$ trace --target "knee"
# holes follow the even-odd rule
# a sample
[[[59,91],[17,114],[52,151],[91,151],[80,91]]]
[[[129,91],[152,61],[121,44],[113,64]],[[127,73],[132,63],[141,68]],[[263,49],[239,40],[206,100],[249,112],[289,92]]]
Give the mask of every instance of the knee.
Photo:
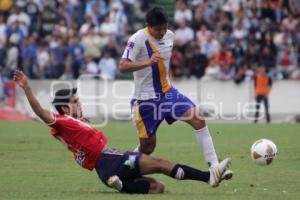
[[[193,123],[191,124],[194,129],[197,130],[204,128],[206,125],[206,123],[204,119],[195,118],[193,121]]]
[[[150,143],[145,143],[140,145],[140,150],[139,148],[140,152],[141,152],[145,154],[150,155],[154,150],[156,145],[157,144],[153,143],[148,142]]]

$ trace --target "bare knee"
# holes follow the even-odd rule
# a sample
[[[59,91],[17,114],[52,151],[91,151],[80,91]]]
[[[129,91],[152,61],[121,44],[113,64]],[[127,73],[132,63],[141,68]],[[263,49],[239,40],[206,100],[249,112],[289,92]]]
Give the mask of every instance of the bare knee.
[[[149,193],[151,194],[164,193],[165,189],[165,187],[163,183],[156,181],[155,182],[151,182],[150,185]]]
[[[154,151],[156,144],[157,143],[151,142],[144,142],[140,144],[139,151],[145,154],[149,155]]]
[[[204,119],[202,119],[195,117],[195,118],[191,120],[189,124],[196,130],[198,130],[203,128],[207,125],[206,124]]]

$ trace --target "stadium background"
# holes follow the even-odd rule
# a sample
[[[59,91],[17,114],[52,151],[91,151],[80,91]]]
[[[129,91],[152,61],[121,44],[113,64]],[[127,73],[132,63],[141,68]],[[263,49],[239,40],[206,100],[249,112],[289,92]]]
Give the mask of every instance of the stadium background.
[[[221,113],[226,115],[239,117],[233,119],[245,119],[242,115],[249,109],[248,116],[253,112],[254,92],[252,81],[257,67],[264,67],[275,83],[270,95],[270,108],[274,121],[295,121],[300,111],[300,93],[299,89],[300,70],[299,66],[300,58],[300,30],[299,16],[292,13],[288,6],[290,2],[286,0],[225,0],[213,1],[196,0],[190,1],[155,0],[148,1],[118,0],[64,0],[54,1],[32,0],[2,0],[0,6],[0,91],[1,107],[8,105],[27,115],[34,116],[31,110],[21,97],[11,80],[13,71],[17,68],[22,69],[34,82],[33,89],[45,106],[50,106],[52,84],[64,88],[66,81],[73,81],[73,86],[78,86],[79,81],[83,87],[90,88],[91,94],[95,93],[93,102],[83,92],[80,96],[83,101],[90,101],[91,105],[101,103],[109,105],[106,113],[90,105],[86,109],[86,115],[95,118],[100,115],[111,117],[115,112],[129,119],[130,111],[129,102],[132,92],[132,73],[119,73],[117,66],[120,58],[129,36],[137,30],[145,26],[144,15],[152,5],[159,5],[165,8],[170,18],[170,28],[175,34],[175,42],[170,69],[173,84],[198,103],[206,104],[213,103],[213,106],[202,106],[205,112],[214,115]],[[117,88],[109,97],[103,97],[103,91],[93,87],[98,82],[102,82],[98,85],[108,85],[108,92]],[[124,104],[116,108],[112,110],[115,104]],[[247,106],[239,111],[239,106]],[[45,87],[39,87],[39,85],[50,85]],[[123,91],[128,92],[115,95]]]
[[[174,78],[194,77],[199,78],[211,78],[221,80],[232,80],[238,84],[251,78],[256,67],[261,66],[267,68],[271,77],[277,80],[288,79],[299,79],[299,45],[300,41],[299,22],[299,16],[291,14],[288,9],[288,0],[209,0],[180,0],[176,1],[168,0],[142,0],[138,1],[128,0],[55,0],[51,1],[37,0],[2,0],[0,6],[0,63],[2,76],[10,78],[14,69],[22,68],[31,79],[77,79],[80,74],[95,74],[108,79],[121,79],[132,78],[131,74],[119,74],[117,68],[117,64],[128,37],[138,29],[145,25],[144,18],[145,13],[154,3],[163,6],[168,12],[170,19],[170,28],[175,34],[175,43],[171,66],[171,73]]]

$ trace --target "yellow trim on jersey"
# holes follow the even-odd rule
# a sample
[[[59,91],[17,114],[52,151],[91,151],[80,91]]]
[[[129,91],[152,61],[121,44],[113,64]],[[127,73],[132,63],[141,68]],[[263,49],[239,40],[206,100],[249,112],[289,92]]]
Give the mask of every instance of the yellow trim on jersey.
[[[166,68],[165,64],[163,60],[160,60],[158,63],[160,79],[160,81],[163,93],[166,93],[171,87],[171,85],[167,79],[167,70],[166,72],[167,66]],[[153,52],[159,52],[155,46],[148,40],[148,41]],[[146,26],[145,31],[149,36],[151,36],[151,35],[147,27]]]
[[[145,126],[145,125],[139,111],[139,106],[137,101],[135,101],[134,105],[135,119],[135,123],[138,131],[139,137],[140,138],[148,138],[147,132]]]

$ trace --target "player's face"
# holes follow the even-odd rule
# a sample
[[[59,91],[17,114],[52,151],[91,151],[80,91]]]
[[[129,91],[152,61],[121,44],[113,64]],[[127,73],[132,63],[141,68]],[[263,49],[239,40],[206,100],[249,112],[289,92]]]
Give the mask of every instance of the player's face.
[[[149,31],[152,36],[156,39],[160,39],[164,37],[163,36],[166,34],[168,25],[166,24],[162,25],[156,26],[148,26]]]
[[[82,115],[81,105],[78,98],[79,97],[73,96],[70,99],[70,115],[75,118],[79,118],[83,116]]]

